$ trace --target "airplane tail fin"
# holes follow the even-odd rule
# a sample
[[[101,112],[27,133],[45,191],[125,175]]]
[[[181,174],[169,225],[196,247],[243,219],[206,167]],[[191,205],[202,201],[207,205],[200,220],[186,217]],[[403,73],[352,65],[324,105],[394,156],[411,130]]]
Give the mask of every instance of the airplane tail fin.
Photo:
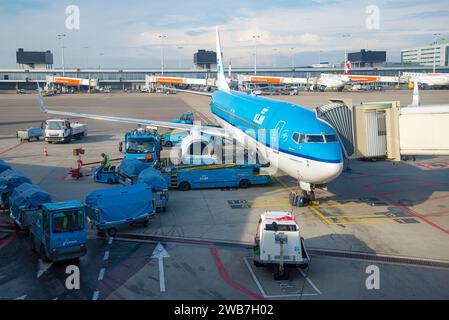
[[[345,65],[344,75],[349,75],[349,72],[351,68],[351,64],[350,61],[347,61]]]
[[[420,105],[420,100],[419,87],[418,82],[416,79],[414,82],[413,93],[413,97],[412,104],[410,106],[416,107]]]
[[[221,90],[226,91],[230,91],[230,89],[225,77],[224,72],[221,47],[219,34],[218,27],[216,29],[216,45],[217,65],[217,81],[218,89]]]

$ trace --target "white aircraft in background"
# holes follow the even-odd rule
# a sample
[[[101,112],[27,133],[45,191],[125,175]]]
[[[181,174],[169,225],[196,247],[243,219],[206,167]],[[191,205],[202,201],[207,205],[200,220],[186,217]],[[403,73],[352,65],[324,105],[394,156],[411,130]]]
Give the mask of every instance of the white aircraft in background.
[[[449,86],[449,74],[439,73],[411,73],[405,72],[404,74],[403,72],[403,77],[409,79],[409,82],[416,82],[420,85],[422,86],[433,87],[444,87]]]

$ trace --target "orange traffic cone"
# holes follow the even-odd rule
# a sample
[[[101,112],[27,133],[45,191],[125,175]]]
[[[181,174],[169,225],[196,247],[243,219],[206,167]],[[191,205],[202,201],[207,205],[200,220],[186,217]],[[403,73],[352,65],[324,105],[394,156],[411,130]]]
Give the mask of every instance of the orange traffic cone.
[[[42,154],[46,157],[48,157],[48,152],[46,146],[44,149],[44,154]]]

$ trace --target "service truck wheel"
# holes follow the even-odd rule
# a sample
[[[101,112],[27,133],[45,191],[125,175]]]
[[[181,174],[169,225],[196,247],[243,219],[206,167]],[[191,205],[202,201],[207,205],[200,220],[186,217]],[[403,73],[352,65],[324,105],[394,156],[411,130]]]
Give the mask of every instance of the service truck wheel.
[[[180,183],[179,186],[179,190],[183,191],[187,191],[190,190],[191,187],[189,183],[185,181],[184,181]]]
[[[30,235],[30,243],[32,252],[36,252],[34,237],[31,233]]]
[[[149,219],[145,219],[144,223],[143,224],[143,225],[146,229],[149,225]]]
[[[40,256],[43,262],[48,262],[50,261],[48,257],[47,258],[45,251],[44,246],[45,245],[41,244],[40,249]]]
[[[108,235],[111,237],[115,237],[115,236],[117,233],[117,229],[115,228],[109,228],[107,231]]]
[[[250,185],[250,184],[249,180],[245,179],[244,179],[240,181],[239,184],[239,188],[245,189],[249,187]]]
[[[172,142],[170,141],[169,141],[165,143],[165,146],[169,148],[173,146]]]

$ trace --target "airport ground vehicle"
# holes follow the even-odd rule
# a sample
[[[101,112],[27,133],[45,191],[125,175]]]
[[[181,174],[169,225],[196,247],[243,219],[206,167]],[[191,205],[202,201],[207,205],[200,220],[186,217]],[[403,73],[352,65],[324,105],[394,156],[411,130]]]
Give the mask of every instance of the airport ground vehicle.
[[[161,149],[160,144],[160,135],[154,130],[148,130],[141,128],[125,133],[123,141],[119,143],[119,151],[124,153],[124,159],[136,159],[147,162],[153,162],[160,159],[160,153]]]
[[[168,186],[167,182],[162,175],[160,171],[154,168],[150,167],[142,171],[139,175],[137,181],[139,183],[144,183],[152,189],[153,193],[153,206],[156,212],[157,213],[166,211],[167,203],[169,199]]]
[[[109,170],[103,170],[102,166],[99,166],[93,169],[92,175],[94,179],[95,182],[100,183],[114,184],[119,183],[119,177],[118,173],[115,169],[115,167],[113,167]]]
[[[0,207],[4,209],[9,209],[9,198],[14,189],[24,183],[32,183],[30,179],[23,175],[10,169],[7,169],[0,174]]]
[[[168,184],[172,188],[176,188],[182,191],[186,191],[191,189],[204,188],[221,188],[232,187],[247,188],[252,185],[261,185],[270,183],[271,179],[269,175],[260,175],[260,165],[238,164],[230,163],[232,164],[204,165],[187,165],[165,168],[163,174]]]
[[[34,140],[39,141],[41,136],[42,136],[43,132],[42,128],[29,128],[25,130],[20,130],[16,132],[16,135],[18,139],[22,142],[24,140],[29,141],[32,139],[36,139]]]
[[[174,130],[169,132],[162,135],[161,138],[161,144],[166,147],[172,147],[177,144],[182,142],[182,140],[186,138],[189,134],[189,132],[181,130]],[[202,134],[202,137],[207,139],[209,142],[213,142],[214,138],[215,137],[206,134]]]
[[[22,229],[29,230],[31,246],[33,250],[39,253],[41,258],[45,261],[57,261],[78,258],[86,254],[86,250],[87,232],[85,227],[86,223],[86,213],[85,206],[78,201],[52,202],[50,195],[38,186],[29,183],[25,183],[16,188],[10,198],[10,214],[12,219],[14,219],[15,225]]]
[[[181,114],[179,118],[171,121],[173,123],[191,124],[193,124],[194,118],[193,113],[191,112],[186,112],[182,114]]]
[[[310,260],[304,244],[304,240],[301,236],[299,230],[299,226],[295,221],[291,213],[287,212],[266,212],[261,215],[257,228],[253,250],[253,259],[255,267],[264,266],[272,266],[274,269],[274,280],[283,280],[288,278],[288,267],[299,267],[304,269],[308,267]]]
[[[87,125],[75,122],[76,123],[72,123],[68,120],[64,119],[49,119],[43,124],[45,141],[49,143],[57,142],[68,143],[73,139],[80,139],[87,135]]]
[[[97,190],[87,195],[86,200],[88,216],[99,232],[106,232],[112,237],[116,235],[118,226],[126,224],[132,225],[136,223],[141,223],[146,227],[149,223],[149,217],[155,214],[152,202],[153,193],[150,187],[143,183],[139,183],[134,185],[111,189]]]

